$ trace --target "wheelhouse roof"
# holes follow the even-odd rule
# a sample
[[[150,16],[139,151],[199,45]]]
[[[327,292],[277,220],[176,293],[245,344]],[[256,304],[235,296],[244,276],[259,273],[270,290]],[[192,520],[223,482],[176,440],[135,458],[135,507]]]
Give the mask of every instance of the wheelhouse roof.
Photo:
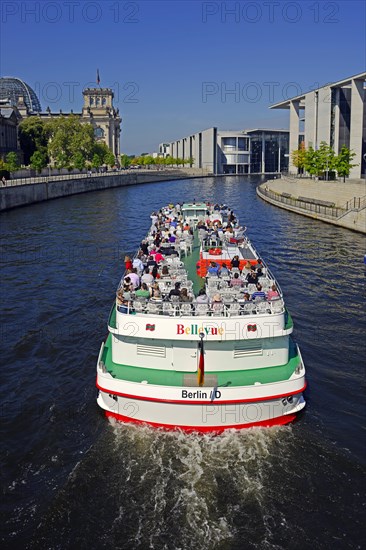
[[[207,207],[208,206],[204,203],[184,203],[182,207],[183,210],[187,209],[192,210],[192,209],[199,210],[206,209]]]

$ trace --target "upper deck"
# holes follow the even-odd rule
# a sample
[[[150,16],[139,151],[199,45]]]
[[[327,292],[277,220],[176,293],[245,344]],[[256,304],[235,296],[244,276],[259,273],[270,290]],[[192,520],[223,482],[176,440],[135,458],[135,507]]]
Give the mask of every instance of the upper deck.
[[[140,316],[196,317],[203,318],[229,318],[252,315],[261,316],[285,314],[285,307],[282,293],[267,265],[261,260],[261,273],[258,280],[266,297],[258,297],[254,294],[257,290],[256,285],[247,282],[248,264],[257,265],[259,257],[254,247],[245,234],[246,228],[242,228],[236,218],[231,231],[226,229],[226,218],[228,210],[222,209],[218,210],[208,203],[184,203],[181,207],[164,207],[157,222],[153,215],[153,226],[164,234],[176,233],[177,239],[174,243],[161,243],[160,250],[164,258],[159,264],[158,276],[155,281],[160,291],[160,298],[141,298],[132,293],[124,304],[117,304],[117,314],[134,314]],[[212,260],[221,267],[224,263],[230,270],[230,274],[208,274],[208,268]],[[180,289],[186,288],[188,298],[183,301],[179,296],[169,295],[176,284],[180,282]],[[274,299],[267,299],[267,293],[274,284],[277,288],[279,296]],[[154,238],[153,230],[145,237],[149,248],[153,246]],[[208,300],[202,301],[198,296],[200,289],[204,289]],[[239,257],[239,266],[231,269],[231,262],[235,257]],[[168,269],[168,275],[163,275],[162,270],[165,265]],[[170,225],[176,221],[177,227]]]

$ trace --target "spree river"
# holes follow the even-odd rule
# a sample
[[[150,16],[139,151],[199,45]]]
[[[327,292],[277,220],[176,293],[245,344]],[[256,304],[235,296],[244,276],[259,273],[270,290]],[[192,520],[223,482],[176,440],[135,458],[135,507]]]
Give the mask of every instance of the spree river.
[[[85,194],[20,208],[2,214],[2,272],[1,279],[2,307],[1,351],[2,367],[2,476],[3,548],[19,549],[224,549],[361,549],[365,540],[365,403],[364,392],[365,340],[365,309],[364,236],[282,210],[260,200],[255,193],[259,178],[222,177],[140,185]],[[300,346],[307,370],[307,408],[292,426],[234,431],[217,437],[159,431],[145,427],[126,426],[106,420],[96,405],[95,372],[99,347],[107,332],[107,318],[123,268],[124,253],[133,254],[149,227],[151,211],[171,202],[194,199],[225,202],[234,208],[254,244],[279,281],[295,323],[295,337]]]

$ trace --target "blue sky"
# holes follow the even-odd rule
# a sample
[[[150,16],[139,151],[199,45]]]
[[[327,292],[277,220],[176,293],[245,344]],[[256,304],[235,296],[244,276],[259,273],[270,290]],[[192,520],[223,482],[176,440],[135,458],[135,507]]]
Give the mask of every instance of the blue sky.
[[[365,2],[356,0],[331,2],[327,0],[218,2],[184,1],[121,1],[115,0],[91,1],[3,1],[1,7],[0,76],[17,76],[33,87],[39,96],[43,109],[80,111],[82,106],[82,89],[88,85],[95,85],[97,67],[100,73],[101,85],[115,90],[115,104],[123,118],[121,148],[127,155],[155,151],[160,142],[169,141],[212,126],[225,130],[263,127],[288,128],[288,111],[268,110],[269,105],[321,85],[364,71],[366,66],[365,30],[366,26]]]

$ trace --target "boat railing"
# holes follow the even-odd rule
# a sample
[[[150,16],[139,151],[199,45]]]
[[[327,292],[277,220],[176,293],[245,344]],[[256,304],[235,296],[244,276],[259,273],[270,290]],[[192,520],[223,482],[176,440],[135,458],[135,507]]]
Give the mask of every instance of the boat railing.
[[[279,298],[280,299],[247,301],[243,300],[235,300],[228,302],[206,304],[206,303],[189,302],[140,299],[136,299],[127,301],[123,304],[117,304],[117,311],[122,314],[145,315],[149,316],[160,315],[171,317],[190,317],[194,316],[199,317],[235,317],[245,315],[258,315],[281,314],[285,312],[285,307],[283,299]]]

